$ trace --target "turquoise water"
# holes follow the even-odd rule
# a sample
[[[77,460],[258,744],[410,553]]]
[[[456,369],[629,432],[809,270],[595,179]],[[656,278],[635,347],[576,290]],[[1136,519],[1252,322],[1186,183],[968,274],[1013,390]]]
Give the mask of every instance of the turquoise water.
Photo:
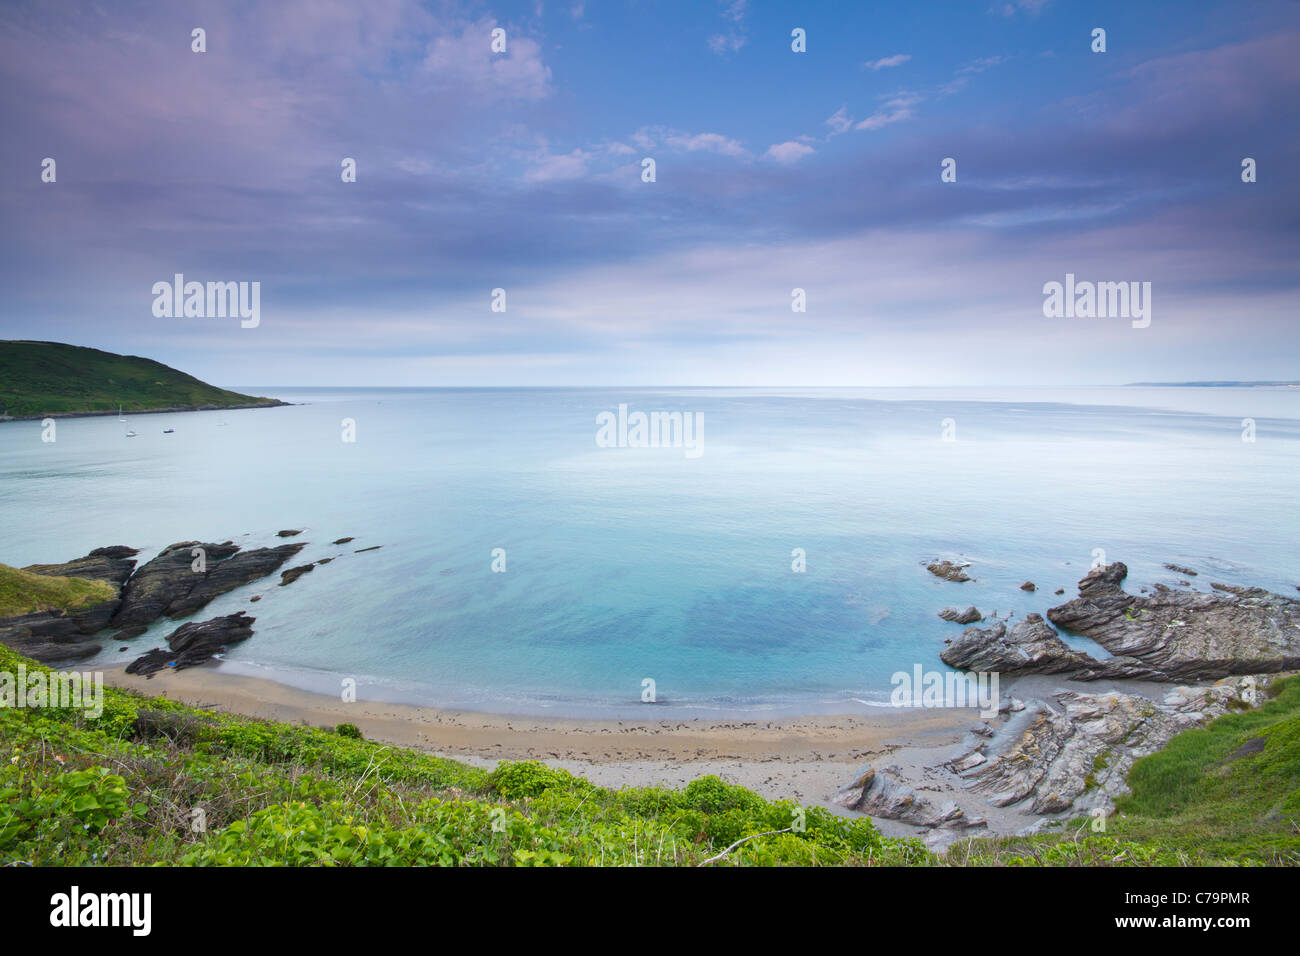
[[[942,666],[937,653],[961,629],[934,616],[946,604],[1039,613],[1070,596],[1097,548],[1129,565],[1131,587],[1178,580],[1165,561],[1198,568],[1194,583],[1252,583],[1290,594],[1300,582],[1300,389],[847,389],[307,390],[241,387],[302,404],[287,408],[61,421],[55,443],[42,443],[38,422],[0,424],[4,563],[63,561],[109,543],[141,547],[143,560],[174,540],[233,540],[248,547],[280,543],[276,530],[301,527],[310,546],[292,564],[339,555],[286,588],[263,581],[216,600],[197,619],[245,609],[257,618],[254,638],[226,654],[227,667],[333,693],[344,676],[357,679],[361,696],[515,713],[646,716],[641,681],[654,678],[660,707],[676,715],[841,711],[887,700],[894,671]],[[639,410],[702,414],[704,454],[692,460],[680,449],[597,448],[596,415],[624,403]],[[97,663],[123,662],[160,643],[176,622],[162,622],[121,653],[113,643]],[[977,582],[941,582],[923,569],[934,557],[962,557]],[[340,440],[343,418],[356,420],[356,443]],[[1244,417],[1256,420],[1256,442],[1241,441]],[[791,572],[794,548],[806,551],[806,573]],[[491,572],[494,548],[506,550],[506,572]],[[941,441],[943,419],[954,421],[956,441]]]

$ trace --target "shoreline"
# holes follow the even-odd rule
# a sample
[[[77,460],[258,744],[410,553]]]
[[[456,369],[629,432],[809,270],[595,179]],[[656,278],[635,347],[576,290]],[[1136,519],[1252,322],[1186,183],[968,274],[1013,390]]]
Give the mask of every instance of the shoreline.
[[[716,774],[771,799],[791,799],[847,812],[829,802],[865,764],[886,754],[895,762],[927,762],[959,745],[976,716],[974,709],[880,709],[861,714],[816,715],[753,720],[700,718],[656,719],[564,718],[492,714],[368,700],[345,703],[337,697],[299,689],[264,678],[220,672],[218,665],[209,664],[145,679],[116,667],[104,669],[106,685],[224,713],[320,727],[347,722],[358,726],[367,739],[414,749],[480,766],[492,766],[499,760],[537,760],[569,770],[605,787],[665,785],[679,787],[705,774]]]
[[[278,400],[269,400],[264,402],[229,405],[207,405],[173,406],[136,410],[107,411],[84,410],[9,416],[0,415],[0,423],[22,421],[39,421],[46,418],[59,419],[94,417],[176,413],[207,411],[222,411],[282,407],[290,406],[295,404]]]

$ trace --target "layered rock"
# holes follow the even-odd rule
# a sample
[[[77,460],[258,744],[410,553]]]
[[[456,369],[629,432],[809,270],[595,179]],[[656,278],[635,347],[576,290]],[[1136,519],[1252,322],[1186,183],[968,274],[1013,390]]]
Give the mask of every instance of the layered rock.
[[[167,639],[168,649],[156,648],[127,665],[126,672],[150,677],[159,670],[169,667],[179,670],[205,663],[216,654],[223,652],[231,645],[247,640],[253,633],[252,625],[256,619],[241,612],[199,623],[192,622],[179,626]]]
[[[961,828],[983,826],[1000,833],[1034,831],[1050,817],[1113,809],[1115,798],[1127,792],[1126,776],[1136,760],[1162,749],[1176,735],[1233,711],[1254,705],[1268,678],[1232,678],[1207,687],[1177,687],[1157,700],[1117,691],[1100,694],[1057,693],[1049,699],[1004,700],[997,720],[974,727],[965,742],[935,763],[904,772],[896,763],[878,770],[869,766],[833,799],[842,806],[927,829],[926,842],[935,849],[952,842]],[[931,796],[919,795],[912,782]]]
[[[124,545],[95,549],[86,556],[60,564],[30,565],[22,570],[47,576],[89,578],[112,584],[116,592],[111,599],[67,610],[53,609],[0,619],[0,642],[44,664],[60,664],[82,660],[99,652],[102,646],[88,637],[105,628],[121,604],[121,588],[137,563],[131,558],[139,552]]]
[[[959,638],[947,640],[939,656],[946,664],[961,669],[1012,676],[1032,674],[1063,674],[1078,680],[1118,678],[1162,679],[1161,672],[1131,658],[1117,657],[1099,660],[1086,653],[1069,647],[1039,614],[1029,613],[1024,619],[1009,626],[1003,621],[995,621],[987,628],[968,627]]]
[[[1058,693],[1050,703],[1039,700],[1030,701],[1023,712],[1011,715],[992,737],[949,762],[949,768],[965,781],[964,786],[997,808],[1018,805],[1026,814],[1054,814],[1112,807],[1114,798],[1128,791],[1125,779],[1134,761],[1163,748],[1174,736],[1225,714],[1234,701],[1244,707],[1253,701],[1256,685],[1225,681],[1210,687],[1178,687],[1158,702],[1136,695],[1114,691],[1103,694]]]
[[[216,597],[275,571],[306,545],[297,543],[245,551],[230,542],[219,544],[191,541],[172,544],[138,570],[127,582],[121,605],[109,625],[115,627],[146,625],[160,617],[180,617],[200,609]],[[194,549],[203,549],[203,570],[194,570]]]
[[[982,817],[970,817],[951,800],[936,806],[900,779],[902,771],[896,764],[877,769],[868,764],[854,783],[843,789],[833,800],[838,805],[874,816],[896,819],[915,826],[930,828],[965,829],[984,826],[986,822]]]
[[[1136,596],[1123,591],[1122,583],[1128,573],[1125,565],[1118,562],[1093,569],[1080,582],[1079,597],[1047,612],[1048,618],[1059,626],[1093,639],[1112,654],[1129,659],[1148,669],[1154,679],[1171,681],[1225,677],[1229,675],[1272,673],[1300,668],[1300,601],[1258,588],[1213,584],[1216,593],[1176,590],[1157,584],[1151,594]]]
[[[945,620],[961,624],[969,624],[984,621],[983,617],[976,607],[968,606],[963,612],[953,607],[946,607],[938,613],[939,617]]]
[[[962,582],[974,580],[964,573],[964,569],[970,565],[966,563],[956,564],[946,560],[937,560],[927,565],[927,570],[931,573],[946,580],[956,582]]]

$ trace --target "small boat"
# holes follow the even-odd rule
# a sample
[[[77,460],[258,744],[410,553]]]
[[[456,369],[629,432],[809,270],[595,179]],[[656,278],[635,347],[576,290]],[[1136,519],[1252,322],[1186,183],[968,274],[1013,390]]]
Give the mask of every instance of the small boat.
[[[122,414],[122,407],[123,406],[119,405],[119,422],[125,422],[126,420]]]
[[[133,430],[127,430],[124,437],[136,437],[137,433]]]
[[[174,433],[174,429],[172,428],[168,428],[163,430],[163,434],[170,434]]]

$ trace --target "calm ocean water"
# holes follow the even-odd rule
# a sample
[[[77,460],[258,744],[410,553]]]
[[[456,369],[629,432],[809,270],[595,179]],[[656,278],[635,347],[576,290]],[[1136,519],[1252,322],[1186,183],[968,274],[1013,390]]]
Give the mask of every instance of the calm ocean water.
[[[303,403],[290,408],[128,417],[134,439],[114,417],[59,421],[56,443],[42,443],[37,422],[0,424],[1,560],[13,565],[66,560],[103,545],[130,544],[145,560],[172,541],[232,539],[248,548],[279,543],[276,530],[303,527],[309,546],[291,565],[338,555],[286,588],[262,581],[212,602],[198,620],[245,609],[257,618],[255,637],[227,654],[227,667],[335,694],[342,676],[357,679],[360,696],[505,712],[646,716],[641,681],[654,679],[662,715],[845,711],[888,698],[892,672],[937,667],[943,640],[961,630],[935,617],[945,604],[1039,613],[1070,596],[1097,548],[1130,566],[1130,587],[1177,581],[1166,560],[1202,571],[1193,583],[1250,583],[1293,595],[1300,576],[1300,389],[744,389],[310,390],[247,386],[240,389]],[[689,459],[681,449],[598,448],[596,416],[624,402],[634,411],[680,411],[703,415],[703,455]],[[923,564],[938,556],[968,559],[975,582],[953,585],[927,574]],[[120,652],[114,642],[96,662],[123,662],[158,644],[177,623],[167,620]],[[343,418],[356,422],[356,442],[341,441]],[[806,552],[806,573],[791,571],[795,548]],[[505,549],[506,572],[491,571],[495,548]],[[1243,417],[1255,421],[1256,441],[1242,441]],[[947,418],[956,441],[941,439]]]

